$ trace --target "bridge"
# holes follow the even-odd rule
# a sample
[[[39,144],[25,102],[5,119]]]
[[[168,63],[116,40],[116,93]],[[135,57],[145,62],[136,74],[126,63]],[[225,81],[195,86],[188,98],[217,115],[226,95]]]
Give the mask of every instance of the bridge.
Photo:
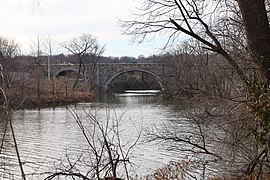
[[[84,80],[90,80],[96,84],[100,89],[102,91],[106,92],[111,82],[119,76],[126,73],[131,72],[141,72],[152,75],[160,85],[162,91],[166,90],[166,77],[168,73],[168,65],[163,63],[97,63],[95,64],[86,64],[83,69],[81,75]],[[78,72],[78,65],[68,64],[55,64],[50,66],[50,71],[51,77],[55,77],[66,72]]]

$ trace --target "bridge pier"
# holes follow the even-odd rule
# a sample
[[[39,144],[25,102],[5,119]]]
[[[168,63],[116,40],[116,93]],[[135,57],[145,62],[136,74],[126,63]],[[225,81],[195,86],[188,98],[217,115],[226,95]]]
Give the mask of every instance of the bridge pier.
[[[99,92],[102,93],[106,93],[108,90],[108,86],[106,85],[99,85]]]

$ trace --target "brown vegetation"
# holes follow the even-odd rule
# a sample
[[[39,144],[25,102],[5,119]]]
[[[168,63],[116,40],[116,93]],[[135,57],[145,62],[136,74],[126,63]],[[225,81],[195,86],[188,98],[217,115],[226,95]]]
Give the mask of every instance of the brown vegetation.
[[[64,77],[52,80],[44,79],[40,81],[40,101],[39,98],[36,79],[29,79],[24,82],[19,79],[14,80],[13,86],[7,91],[8,96],[10,100],[10,107],[14,109],[36,108],[47,107],[51,107],[64,105],[81,102],[90,102],[94,97],[94,93],[89,91],[86,87],[81,85],[76,91],[72,90],[73,81],[70,80]]]

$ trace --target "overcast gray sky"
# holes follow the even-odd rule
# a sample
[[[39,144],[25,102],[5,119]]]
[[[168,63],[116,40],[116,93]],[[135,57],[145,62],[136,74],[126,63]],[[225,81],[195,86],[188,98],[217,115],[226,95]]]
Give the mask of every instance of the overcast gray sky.
[[[89,33],[97,37],[100,44],[106,45],[106,49],[104,55],[109,56],[125,56],[125,55],[138,57],[141,53],[147,56],[157,53],[159,46],[151,42],[140,44],[132,44],[128,41],[128,37],[121,35],[121,29],[117,25],[117,17],[127,18],[131,15],[130,11],[135,9],[139,2],[135,0],[0,0],[0,18],[1,22],[0,35],[13,39],[21,45],[24,53],[28,53],[30,50],[30,44],[39,36],[45,39],[48,35],[57,42],[62,42],[71,38],[76,37],[84,33]]]

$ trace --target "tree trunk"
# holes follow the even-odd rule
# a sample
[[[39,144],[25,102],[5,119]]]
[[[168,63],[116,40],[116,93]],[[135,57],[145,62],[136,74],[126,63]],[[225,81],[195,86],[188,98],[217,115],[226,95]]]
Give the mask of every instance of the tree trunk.
[[[68,97],[68,79],[63,80],[65,81],[65,98],[67,101]]]
[[[40,84],[40,79],[38,74],[37,87],[37,91],[38,105],[38,110],[40,110],[41,101],[41,97]]]
[[[77,57],[79,61],[79,64],[77,76],[73,86],[73,91],[75,91],[77,87],[79,79],[80,79],[81,75],[83,62],[82,63],[83,60],[81,56],[82,55],[76,55],[79,57]]]
[[[270,83],[270,32],[269,23],[265,6],[264,0],[237,0],[241,12],[246,33],[247,40],[247,44],[249,51],[250,51],[255,63],[259,66],[260,70],[265,78],[265,82]]]
[[[56,87],[55,78],[53,78],[52,83],[52,89],[53,99],[53,103],[55,103]]]

